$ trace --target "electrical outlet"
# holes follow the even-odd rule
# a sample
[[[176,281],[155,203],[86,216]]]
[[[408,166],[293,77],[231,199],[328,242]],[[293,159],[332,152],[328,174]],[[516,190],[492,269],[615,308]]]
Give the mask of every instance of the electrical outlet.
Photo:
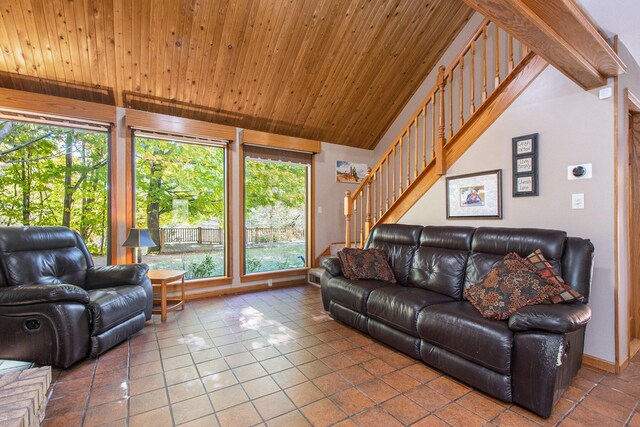
[[[268,283],[268,287],[272,287],[273,286],[273,282],[272,279],[268,279],[267,282]]]

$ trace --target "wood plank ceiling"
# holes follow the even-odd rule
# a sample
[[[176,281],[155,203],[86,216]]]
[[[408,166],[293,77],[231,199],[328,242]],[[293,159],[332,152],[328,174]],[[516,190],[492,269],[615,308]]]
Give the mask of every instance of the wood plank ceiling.
[[[357,147],[373,148],[430,70],[473,12],[462,0],[134,0],[2,0],[0,7],[0,86],[151,111]]]

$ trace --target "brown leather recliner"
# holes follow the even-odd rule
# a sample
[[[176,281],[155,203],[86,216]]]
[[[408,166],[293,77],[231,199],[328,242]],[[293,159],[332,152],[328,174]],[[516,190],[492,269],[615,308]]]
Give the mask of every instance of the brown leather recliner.
[[[0,358],[22,360],[65,368],[88,356],[96,357],[142,329],[151,316],[153,297],[150,281],[146,274],[149,267],[143,264],[96,267],[81,237],[75,232],[65,227],[0,227]]]
[[[564,231],[537,229],[416,226],[397,224],[384,224],[373,228],[365,246],[385,249],[398,284],[375,280],[349,280],[343,276],[337,257],[323,260],[325,271],[321,277],[322,298],[325,308],[333,317],[358,329],[389,345],[503,401],[516,403],[546,418],[581,366],[586,324],[592,315],[587,304],[590,290],[594,248],[589,240],[567,236]],[[512,251],[525,257],[540,248],[545,257],[570,285],[584,296],[584,302],[523,307],[505,321],[484,319],[463,295],[464,289],[480,281],[496,262]]]

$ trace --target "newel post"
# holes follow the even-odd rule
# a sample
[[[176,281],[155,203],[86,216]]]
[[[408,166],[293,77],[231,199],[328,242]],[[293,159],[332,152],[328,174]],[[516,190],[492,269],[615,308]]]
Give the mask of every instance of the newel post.
[[[440,176],[446,174],[446,167],[444,155],[445,135],[445,92],[447,79],[445,75],[445,67],[441,65],[438,72],[438,80],[437,80],[439,96],[438,119],[438,137],[436,141],[436,148],[435,152],[436,162],[436,174]]]
[[[345,246],[348,248],[350,247],[350,237],[351,233],[350,231],[352,210],[351,197],[350,191],[346,191],[344,199],[344,213],[346,220]]]

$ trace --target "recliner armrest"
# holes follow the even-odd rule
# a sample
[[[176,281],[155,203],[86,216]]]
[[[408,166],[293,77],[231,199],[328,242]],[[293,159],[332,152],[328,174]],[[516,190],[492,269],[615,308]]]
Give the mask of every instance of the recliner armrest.
[[[140,285],[143,281],[149,269],[148,265],[144,264],[126,264],[124,265],[116,265],[96,267],[89,268],[86,281],[86,285],[87,289],[97,289],[107,287],[129,285]]]
[[[337,256],[331,256],[323,259],[321,265],[331,276],[337,276],[342,275],[341,265]]]
[[[87,304],[90,300],[89,295],[85,290],[77,286],[69,284],[46,285],[42,284],[31,284],[27,285],[22,285],[0,288],[0,306],[12,306],[54,302],[76,302],[82,304]]]
[[[508,325],[511,330],[518,331],[523,331],[537,329],[557,333],[564,333],[574,331],[582,327],[587,324],[591,317],[591,309],[587,305],[577,302],[569,304],[542,304],[524,307],[515,312],[509,319]]]

